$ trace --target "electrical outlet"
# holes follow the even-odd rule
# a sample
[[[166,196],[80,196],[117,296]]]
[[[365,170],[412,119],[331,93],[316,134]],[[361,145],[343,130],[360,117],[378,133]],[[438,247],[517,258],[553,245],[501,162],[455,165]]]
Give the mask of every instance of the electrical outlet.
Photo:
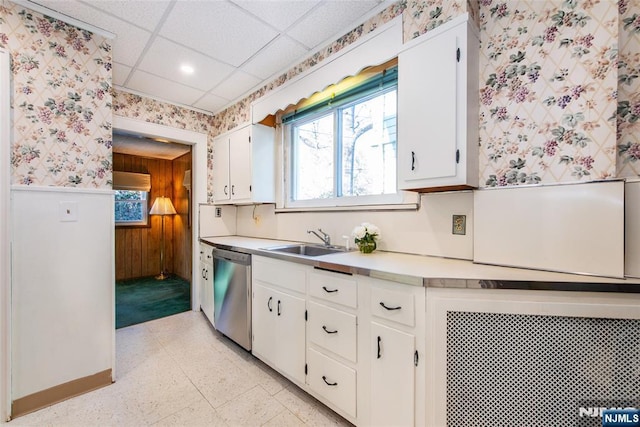
[[[222,212],[221,207],[216,207],[215,210],[215,217],[217,218],[221,218],[222,214]]]
[[[466,235],[466,215],[453,215],[452,218],[452,234],[457,235]]]

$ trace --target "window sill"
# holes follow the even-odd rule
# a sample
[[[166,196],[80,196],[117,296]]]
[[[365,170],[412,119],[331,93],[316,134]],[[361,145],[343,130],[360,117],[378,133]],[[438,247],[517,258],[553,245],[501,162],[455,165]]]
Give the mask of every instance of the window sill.
[[[408,203],[406,204],[392,204],[370,205],[338,206],[301,207],[279,208],[275,208],[275,213],[292,213],[315,212],[338,212],[361,211],[415,211],[419,209],[419,203]]]

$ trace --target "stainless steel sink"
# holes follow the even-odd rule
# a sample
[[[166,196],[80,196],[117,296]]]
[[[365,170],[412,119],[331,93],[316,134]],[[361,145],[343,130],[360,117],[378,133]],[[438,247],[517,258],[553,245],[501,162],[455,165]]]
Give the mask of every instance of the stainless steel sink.
[[[277,252],[312,257],[336,253],[347,251],[344,247],[330,246],[331,247],[306,244],[291,244],[293,245],[288,245],[264,248],[267,250]]]

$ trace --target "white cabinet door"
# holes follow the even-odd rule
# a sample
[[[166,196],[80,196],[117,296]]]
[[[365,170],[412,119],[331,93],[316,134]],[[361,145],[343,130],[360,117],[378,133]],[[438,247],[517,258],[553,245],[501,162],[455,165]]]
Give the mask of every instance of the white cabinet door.
[[[253,287],[252,314],[252,333],[253,337],[252,346],[252,353],[262,360],[272,365],[276,365],[276,318],[274,311],[277,301],[274,297],[273,290],[254,282]]]
[[[258,282],[253,281],[252,324],[253,337],[252,348],[253,354],[294,380],[304,383],[305,375],[305,300],[273,289]]]
[[[414,360],[416,348],[415,343],[415,336],[371,321],[371,344],[370,348],[371,366],[371,425],[390,426],[414,426],[415,397],[415,369]]]
[[[252,169],[251,146],[250,135],[251,127],[244,127],[235,132],[230,135],[229,148],[229,159],[231,198],[232,201],[251,200]]]
[[[456,127],[456,70],[457,66],[456,55],[456,34],[449,31],[399,54],[399,97],[398,116],[400,123],[398,128],[399,136],[399,174],[402,181],[409,181],[456,176],[456,152],[457,148]]]
[[[399,54],[398,87],[398,188],[404,190],[430,191],[473,188],[478,186],[478,44],[478,38],[471,22],[451,22],[414,40],[408,48]]]
[[[230,188],[229,153],[229,139],[226,135],[213,140],[213,175],[214,183],[213,194],[214,202],[230,201],[231,193]]]
[[[305,380],[305,300],[297,297],[279,292],[274,292],[277,299],[275,303],[277,343],[277,352],[278,368],[285,374],[303,384]]]

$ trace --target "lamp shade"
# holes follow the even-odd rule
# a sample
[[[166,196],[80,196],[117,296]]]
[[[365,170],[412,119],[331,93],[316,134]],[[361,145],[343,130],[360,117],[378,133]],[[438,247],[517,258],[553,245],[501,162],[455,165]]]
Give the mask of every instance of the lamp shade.
[[[152,206],[150,211],[150,215],[172,215],[176,214],[176,211],[170,199],[170,198],[162,196],[163,197],[157,197]]]

